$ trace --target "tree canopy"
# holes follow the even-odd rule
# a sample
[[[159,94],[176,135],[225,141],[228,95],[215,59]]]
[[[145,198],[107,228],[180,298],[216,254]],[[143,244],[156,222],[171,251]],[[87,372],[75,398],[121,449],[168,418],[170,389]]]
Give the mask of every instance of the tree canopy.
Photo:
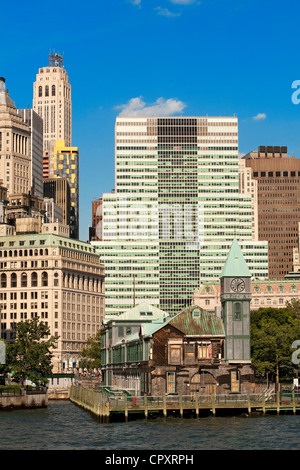
[[[257,311],[251,313],[251,350],[252,362],[257,376],[265,377],[268,372],[278,383],[279,379],[279,375],[291,376],[297,367],[292,361],[292,356],[294,351],[292,347],[293,342],[300,339],[300,319],[298,305],[289,305],[285,308],[278,309],[274,308],[262,308]]]
[[[82,361],[81,361],[83,366],[89,369],[100,368],[101,364],[101,332],[102,331],[98,330],[95,337],[90,337],[87,341],[86,346],[81,352]]]
[[[13,343],[8,345],[7,350],[7,363],[10,369],[14,374],[14,380],[20,382],[24,385],[26,378],[37,385],[41,385],[45,383],[45,376],[51,374],[52,368],[51,362],[53,355],[53,350],[56,346],[57,337],[50,336],[50,329],[44,322],[40,322],[37,317],[32,319],[19,322],[15,326],[15,339]]]

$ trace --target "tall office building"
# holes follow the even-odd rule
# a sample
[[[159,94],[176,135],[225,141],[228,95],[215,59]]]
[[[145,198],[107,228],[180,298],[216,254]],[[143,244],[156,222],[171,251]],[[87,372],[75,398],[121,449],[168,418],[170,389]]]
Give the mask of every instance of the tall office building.
[[[71,208],[70,199],[70,188],[69,183],[67,178],[53,178],[51,179],[45,179],[43,184],[44,188],[44,198],[53,199],[55,204],[61,208],[62,212],[62,224],[70,226],[70,206]]]
[[[39,197],[43,197],[43,121],[41,117],[33,110],[28,108],[29,109],[18,109],[17,113],[22,116],[24,121],[28,124],[30,131],[29,152],[31,159],[31,193]]]
[[[252,241],[251,206],[251,195],[239,193],[238,170],[238,123],[236,117],[168,117],[164,118],[148,117],[117,117],[115,131],[115,193],[103,194],[102,207],[101,241],[91,242],[97,246],[106,271],[106,313],[120,313],[138,303],[145,302],[158,306],[162,310],[175,314],[190,304],[195,289],[199,287],[201,280],[211,280],[219,277],[232,241],[236,236],[253,277],[268,277],[267,254],[267,243]]]
[[[31,136],[28,124],[24,122],[23,118],[17,111],[16,107],[13,103],[6,88],[5,79],[0,76],[0,178],[7,189],[9,194],[28,193],[31,189],[31,169],[30,140]]]
[[[63,64],[63,57],[57,54],[49,54],[49,66],[40,68],[33,86],[33,110],[43,119],[44,127],[43,131],[44,151],[48,151],[52,142],[59,140],[64,140],[67,147],[72,145],[72,111],[71,88],[68,75]]]
[[[79,154],[78,147],[72,147],[72,112],[71,89],[68,75],[63,64],[63,56],[56,54],[49,54],[49,65],[39,69],[33,89],[34,93],[33,100],[33,109],[43,118],[44,126],[44,131],[43,176],[44,180],[55,178],[68,178],[70,189],[70,238],[79,239]]]
[[[293,270],[293,249],[297,247],[299,234],[298,225],[300,218],[300,159],[287,156],[287,147],[271,146],[260,146],[257,151],[252,151],[243,157],[245,161],[246,168],[251,170],[252,174],[251,177],[257,182],[258,232],[258,240],[268,240],[269,250],[269,279],[283,279],[289,272]]]
[[[66,146],[64,141],[57,141],[53,151],[53,174],[51,171],[49,175],[55,178],[67,178],[69,183],[70,191],[70,237],[77,239],[79,238],[79,152],[78,147],[70,147]]]

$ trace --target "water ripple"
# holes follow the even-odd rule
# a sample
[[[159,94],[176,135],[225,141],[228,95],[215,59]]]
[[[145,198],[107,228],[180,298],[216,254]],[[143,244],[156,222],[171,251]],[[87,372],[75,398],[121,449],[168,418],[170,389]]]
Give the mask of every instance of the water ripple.
[[[281,415],[225,417],[202,417],[198,419],[186,418],[162,418],[105,424],[97,422],[89,412],[85,411],[68,401],[49,402],[48,408],[37,410],[22,410],[6,412],[0,411],[0,450],[7,450],[177,450],[299,450],[300,415]]]

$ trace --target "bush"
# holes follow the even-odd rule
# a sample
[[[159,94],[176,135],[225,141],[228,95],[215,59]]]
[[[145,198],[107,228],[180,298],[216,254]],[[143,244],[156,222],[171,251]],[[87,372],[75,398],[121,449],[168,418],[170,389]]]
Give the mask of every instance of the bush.
[[[20,393],[21,387],[21,385],[17,385],[18,384],[14,385],[0,385],[0,394],[3,393]]]

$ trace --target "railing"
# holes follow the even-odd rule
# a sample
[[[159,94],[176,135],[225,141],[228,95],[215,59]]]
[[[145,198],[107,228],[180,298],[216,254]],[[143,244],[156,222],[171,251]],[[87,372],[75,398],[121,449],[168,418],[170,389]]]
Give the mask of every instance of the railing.
[[[26,389],[28,388],[20,388],[18,389],[13,389],[9,390],[2,389],[4,390],[0,390],[0,396],[3,397],[12,397],[26,395],[39,395],[48,393],[46,388]]]
[[[250,405],[276,404],[278,400],[278,396],[275,394],[265,396],[261,394],[248,395],[244,394],[238,394],[234,395],[205,395],[189,396],[176,395],[154,396],[141,396],[133,397],[117,396],[109,398],[109,402],[111,411],[124,410],[124,408],[133,409],[156,409],[165,407],[168,408],[185,408],[206,407],[210,407],[213,405],[219,407],[248,407]]]
[[[238,412],[245,410],[250,414],[253,412],[277,412],[286,411],[295,413],[300,411],[300,397],[293,390],[290,397],[282,397],[279,392],[275,393],[241,394],[213,395],[176,395],[166,394],[162,396],[148,396],[118,395],[112,396],[102,392],[94,390],[90,390],[74,386],[71,390],[71,401],[83,406],[93,412],[102,420],[109,420],[110,416],[120,417],[124,416],[127,422],[130,413],[131,416],[143,414],[146,418],[150,415],[157,413],[162,413],[166,418],[171,411],[179,414],[183,417],[185,413],[194,415],[195,412],[198,418],[201,412],[214,414],[215,415],[219,412],[229,411]]]
[[[276,405],[279,401],[282,405],[292,403],[300,404],[300,398],[299,394],[292,394],[289,396],[284,396],[282,397],[275,393],[269,394],[253,394],[249,395],[245,394],[217,395],[199,395],[191,397],[191,396],[172,395],[158,396],[133,396],[129,397],[121,396],[109,397],[110,410],[120,410],[126,407],[130,409],[144,409],[145,405],[149,409],[154,409],[163,407],[170,408],[179,408],[204,407],[210,407],[213,405],[217,407],[247,407],[250,405],[257,406],[266,404],[267,406]]]

